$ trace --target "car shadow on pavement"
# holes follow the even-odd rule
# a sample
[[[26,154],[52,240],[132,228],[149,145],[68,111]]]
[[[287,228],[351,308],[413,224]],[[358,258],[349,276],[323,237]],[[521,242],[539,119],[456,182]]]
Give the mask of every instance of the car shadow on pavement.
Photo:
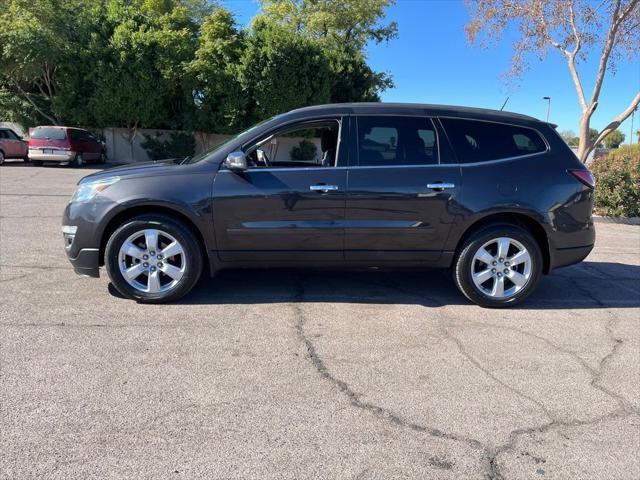
[[[192,292],[177,303],[184,304],[242,304],[312,302],[335,303],[391,304],[418,304],[427,307],[437,307],[447,305],[471,305],[454,286],[448,271],[439,270],[425,271],[344,271],[288,270],[271,269],[267,270],[234,270],[222,271],[213,279],[204,277]],[[547,276],[543,276],[537,289],[528,300],[514,308],[523,309],[583,309],[640,307],[640,266],[618,263],[596,262],[584,262],[577,265],[558,270]],[[110,290],[113,295],[119,295],[111,285]]]

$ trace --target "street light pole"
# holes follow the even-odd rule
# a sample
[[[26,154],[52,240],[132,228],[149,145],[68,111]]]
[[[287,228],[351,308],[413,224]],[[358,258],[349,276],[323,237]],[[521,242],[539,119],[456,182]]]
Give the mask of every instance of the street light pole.
[[[548,104],[547,112],[546,116],[546,120],[547,124],[549,122],[549,118],[551,101],[551,97],[547,96],[545,96],[544,95],[543,100],[547,100]]]

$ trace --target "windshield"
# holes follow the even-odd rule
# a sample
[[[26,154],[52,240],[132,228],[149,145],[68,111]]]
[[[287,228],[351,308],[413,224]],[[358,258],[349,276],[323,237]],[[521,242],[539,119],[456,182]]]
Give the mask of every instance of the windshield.
[[[226,140],[192,157],[188,157],[183,163],[196,163],[202,160],[207,158],[217,151],[221,149],[228,144],[248,134],[268,121],[278,117],[273,117],[257,123],[249,128],[234,136],[233,136]]]

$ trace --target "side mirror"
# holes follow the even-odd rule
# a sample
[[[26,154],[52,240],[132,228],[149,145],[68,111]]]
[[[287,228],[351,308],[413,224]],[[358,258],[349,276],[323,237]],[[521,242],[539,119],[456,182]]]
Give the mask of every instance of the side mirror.
[[[235,171],[243,171],[248,168],[247,164],[247,160],[245,154],[241,151],[236,151],[229,153],[223,165],[230,170]]]

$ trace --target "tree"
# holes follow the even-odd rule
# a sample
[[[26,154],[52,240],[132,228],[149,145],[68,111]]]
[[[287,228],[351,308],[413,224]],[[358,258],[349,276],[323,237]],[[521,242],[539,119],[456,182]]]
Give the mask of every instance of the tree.
[[[576,135],[572,130],[564,130],[560,134],[564,141],[571,147],[577,147],[579,142],[579,138]]]
[[[510,75],[520,75],[526,66],[528,54],[533,54],[543,60],[550,49],[558,51],[566,60],[582,111],[579,123],[579,138],[578,155],[582,161],[586,160],[591,151],[622,123],[640,103],[640,92],[636,93],[627,107],[608,123],[593,140],[589,135],[590,121],[599,104],[601,91],[606,74],[615,68],[615,63],[624,57],[635,58],[640,50],[640,0],[604,0],[597,4],[582,0],[480,0],[468,1],[472,18],[465,28],[470,43],[476,42],[482,34],[486,34],[486,38],[498,41],[506,29],[517,27],[519,36],[515,43]],[[599,61],[591,94],[587,97],[578,67],[589,53],[591,48],[597,50]]]
[[[590,144],[595,148],[602,148],[603,145],[601,141],[597,142],[599,136],[599,132],[598,130],[594,128],[590,128],[588,132],[588,136]],[[578,141],[580,140],[578,137]]]
[[[231,12],[223,8],[217,8],[203,21],[199,41],[199,45],[194,58],[187,66],[187,71],[193,81],[193,113],[191,119],[191,125],[194,130],[202,132],[230,133],[239,130],[251,121],[246,115],[246,97],[242,93],[242,89],[238,76],[237,66],[245,48],[246,41],[244,33],[239,31]]]
[[[565,130],[560,133],[561,137],[565,140],[566,143],[568,143],[576,136],[574,131],[570,130]]]
[[[96,7],[81,0],[70,0],[63,2],[52,0],[7,0],[0,10],[0,83],[6,91],[28,103],[39,118],[44,119],[47,123],[58,124],[63,121],[64,113],[56,103],[55,99],[61,88],[61,77],[82,67],[76,53],[82,50],[82,45],[88,41],[89,29],[86,21]]]
[[[392,85],[387,73],[373,71],[367,64],[364,48],[368,42],[388,40],[397,34],[395,23],[383,24],[384,10],[394,0],[264,0],[264,10],[247,29],[238,29],[232,13],[209,0],[3,0],[0,10],[0,110],[3,119],[18,119],[26,125],[47,123],[96,127],[123,127],[132,151],[140,129],[174,129],[206,132],[231,133],[274,114],[301,106],[332,101],[379,100],[379,92]],[[278,17],[279,11],[291,13],[289,18]]]
[[[261,0],[263,16],[267,22],[280,26],[298,35],[302,35],[318,41],[328,59],[331,73],[330,102],[379,101],[379,93],[394,86],[391,78],[386,72],[374,72],[366,63],[365,47],[371,41],[378,43],[391,40],[397,36],[397,26],[395,22],[383,23],[386,8],[393,4],[395,0]]]
[[[316,40],[302,36],[259,18],[254,20],[252,31],[247,40],[247,45],[238,67],[238,73],[244,94],[250,101],[247,107],[249,118],[260,120],[299,107],[328,102],[330,93],[330,73],[327,60],[321,47]]]
[[[36,109],[25,99],[16,95],[5,87],[0,86],[0,121],[15,122],[26,128],[32,127],[39,123],[44,123],[46,119],[40,116]]]
[[[612,149],[618,148],[623,142],[626,136],[619,130],[615,130],[608,135],[604,140],[604,143],[607,148]]]
[[[176,0],[149,0],[129,2],[122,0],[110,0],[107,20],[113,27],[106,47],[98,63],[94,66],[96,74],[95,88],[88,101],[89,108],[93,113],[93,125],[123,127],[127,130],[123,136],[129,144],[131,160],[134,158],[133,145],[141,128],[180,128],[184,119],[188,95],[188,87],[182,84],[183,70],[182,65],[193,57],[196,46],[197,26],[192,22],[189,11]]]

